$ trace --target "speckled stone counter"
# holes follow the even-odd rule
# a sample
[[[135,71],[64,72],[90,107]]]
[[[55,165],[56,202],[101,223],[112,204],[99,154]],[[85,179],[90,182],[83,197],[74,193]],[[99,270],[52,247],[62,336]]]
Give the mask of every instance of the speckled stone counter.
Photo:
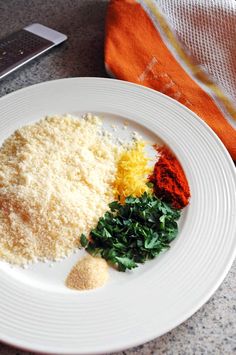
[[[68,41],[30,63],[28,65],[0,81],[0,96],[21,88],[44,81],[66,77],[87,76],[106,76],[103,64],[103,53],[104,23],[107,1],[96,0],[0,0],[0,38],[31,23],[38,22],[60,31],[68,35]],[[235,263],[222,285],[208,303],[187,321],[167,334],[144,345],[115,354],[139,355],[160,354],[174,355],[195,354],[217,354],[221,355],[236,354],[236,263]],[[0,343],[0,355],[28,355],[33,353],[21,351]]]

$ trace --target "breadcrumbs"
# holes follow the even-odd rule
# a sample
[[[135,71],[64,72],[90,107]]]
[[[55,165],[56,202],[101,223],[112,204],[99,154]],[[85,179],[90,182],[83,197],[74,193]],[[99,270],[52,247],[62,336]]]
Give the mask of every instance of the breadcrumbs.
[[[95,116],[89,115],[82,119],[76,119],[68,115],[64,116],[47,117],[36,123],[19,129],[6,140],[0,149],[0,258],[14,264],[23,264],[39,260],[57,260],[68,255],[78,246],[81,233],[87,233],[96,226],[98,220],[108,208],[108,204],[115,199],[112,187],[116,170],[117,148],[108,136],[101,135],[101,121]]]

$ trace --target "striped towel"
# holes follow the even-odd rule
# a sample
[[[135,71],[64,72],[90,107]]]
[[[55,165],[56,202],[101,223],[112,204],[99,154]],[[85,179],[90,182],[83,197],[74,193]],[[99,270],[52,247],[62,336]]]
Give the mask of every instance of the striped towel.
[[[138,0],[111,0],[108,6],[106,25],[105,54],[105,64],[108,73],[114,77],[146,86],[161,92],[175,99],[193,111],[205,121],[215,132],[225,145],[232,157],[236,162],[236,109],[234,105],[236,101],[236,2],[232,0]]]

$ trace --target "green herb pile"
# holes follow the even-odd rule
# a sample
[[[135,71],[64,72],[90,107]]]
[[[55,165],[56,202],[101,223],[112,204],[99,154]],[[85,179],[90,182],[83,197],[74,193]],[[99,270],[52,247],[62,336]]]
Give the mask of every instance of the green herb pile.
[[[180,216],[180,211],[173,208],[153,195],[145,193],[139,198],[131,197],[126,198],[124,206],[117,201],[112,202],[109,206],[111,212],[106,212],[104,216],[100,218],[96,228],[91,231],[89,239],[83,234],[81,236],[81,244],[91,255],[100,255],[119,270],[123,271],[137,267],[137,263],[143,263],[147,260],[152,259],[164,250],[168,248],[170,243],[176,236],[178,232],[178,226],[176,221]]]

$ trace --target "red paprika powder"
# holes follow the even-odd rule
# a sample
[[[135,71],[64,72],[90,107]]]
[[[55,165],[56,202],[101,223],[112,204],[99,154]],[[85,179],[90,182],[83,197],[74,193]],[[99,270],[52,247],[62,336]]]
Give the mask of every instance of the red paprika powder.
[[[159,159],[155,165],[153,173],[149,178],[150,182],[152,182],[154,186],[154,191],[157,197],[161,199],[166,202],[171,204],[173,208],[180,209],[184,207],[188,204],[190,196],[190,191],[187,179],[181,166],[177,159],[169,149],[165,146],[160,147],[154,146],[157,151],[160,155]]]

